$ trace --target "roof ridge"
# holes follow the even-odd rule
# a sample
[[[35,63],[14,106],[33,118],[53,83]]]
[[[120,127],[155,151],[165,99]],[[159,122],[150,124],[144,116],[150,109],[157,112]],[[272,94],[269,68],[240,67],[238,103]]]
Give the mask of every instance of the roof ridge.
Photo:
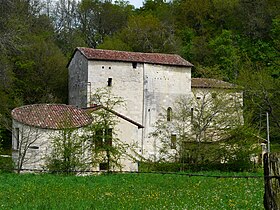
[[[88,60],[108,60],[115,61],[132,62],[149,63],[153,64],[170,65],[181,66],[192,67],[193,65],[188,61],[181,57],[180,55],[176,54],[156,53],[138,52],[122,51],[116,50],[98,49],[83,47],[77,47],[75,51],[76,52],[77,50],[81,52]]]

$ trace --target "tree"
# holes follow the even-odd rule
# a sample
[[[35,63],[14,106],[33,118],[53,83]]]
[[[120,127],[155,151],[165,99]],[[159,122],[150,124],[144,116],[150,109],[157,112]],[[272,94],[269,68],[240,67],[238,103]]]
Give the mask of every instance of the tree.
[[[244,99],[245,111],[249,110],[253,115],[253,122],[259,129],[259,135],[266,137],[266,112],[268,112],[270,120],[270,130],[271,140],[279,143],[280,115],[279,109],[280,103],[279,97],[280,97],[279,87],[280,83],[279,78],[272,76],[268,68],[260,69],[261,67],[256,66],[252,63],[247,65],[247,68],[241,72],[239,83],[244,87]]]
[[[132,8],[133,7],[122,1],[116,3],[118,4],[113,4],[109,1],[91,0],[84,0],[79,4],[78,9],[79,19],[80,25],[79,29],[82,33],[85,42],[89,47],[96,48],[99,44],[103,43],[105,36],[112,36],[116,32],[123,28],[126,25],[128,17],[132,11]]]
[[[118,131],[116,126],[119,122],[117,118],[117,114],[113,109],[117,107],[123,106],[123,100],[119,97],[113,95],[110,89],[98,89],[91,97],[91,103],[96,105],[88,110],[91,115],[93,120],[91,124],[81,128],[72,128],[66,121],[64,127],[58,134],[56,133],[50,138],[52,142],[51,147],[52,148],[51,153],[47,158],[47,167],[50,171],[54,171],[69,173],[77,171],[91,170],[99,166],[100,170],[105,170],[108,172],[115,169],[122,169],[121,159],[126,158],[133,160],[136,159],[131,154],[134,145],[128,143],[120,140],[117,135]]]
[[[142,15],[134,16],[130,17],[128,21],[127,26],[114,36],[113,39],[121,40],[122,43],[125,43],[125,46],[128,46],[132,51],[141,52],[150,52],[173,53],[177,51],[178,45],[178,40],[176,37],[172,26],[166,25],[161,23],[159,19],[149,14],[147,15]],[[105,41],[104,44],[99,47],[102,48],[109,46]],[[110,37],[106,41],[110,41]],[[123,44],[118,46],[124,46]]]
[[[178,99],[174,106],[174,110],[172,110],[172,120],[166,123],[166,115],[162,115],[155,125],[155,130],[151,135],[160,141],[159,150],[161,155],[162,161],[171,161],[180,162],[182,165],[187,164],[196,168],[208,165],[220,165],[222,161],[226,163],[233,158],[239,151],[247,140],[243,140],[241,135],[234,139],[237,141],[228,141],[233,137],[234,130],[243,128],[242,95],[237,89],[228,90],[224,89],[208,90],[194,90],[192,98],[183,97]],[[254,151],[248,150],[246,154],[248,157]],[[252,147],[252,142],[250,141],[248,143]]]
[[[51,103],[55,102],[60,103],[67,101],[67,79],[66,60],[58,48],[51,40],[45,39],[40,35],[30,35],[25,46],[21,50],[13,59],[14,61],[14,73],[15,77],[14,90],[17,97],[20,98],[23,104],[42,103]]]
[[[14,129],[13,136],[13,146],[14,152],[13,157],[17,173],[21,172],[25,163],[31,163],[29,162],[35,163],[40,161],[38,158],[38,154],[29,152],[29,150],[34,143],[40,138],[42,134],[38,128],[34,128],[29,126],[22,126],[19,128],[12,128]]]
[[[209,44],[213,54],[213,58],[215,58],[211,63],[216,65],[220,68],[219,69],[223,74],[223,79],[229,81],[234,81],[237,79],[239,67],[240,65],[240,57],[239,53],[238,48],[233,45],[235,45],[234,41],[234,37],[232,32],[227,30],[223,30],[221,34],[210,41]]]
[[[55,7],[48,9],[50,10],[49,15],[52,20],[54,26],[55,32],[55,40],[57,45],[61,50],[65,56],[69,58],[72,54],[74,49],[78,46],[86,46],[86,43],[80,30],[80,17],[78,11],[78,4],[76,0],[60,0],[56,2]]]
[[[87,150],[85,142],[80,133],[80,130],[76,128],[66,127],[57,133],[50,137],[51,141],[51,152],[46,158],[46,168],[52,172],[63,173],[69,173],[81,172],[89,168],[88,158],[87,158],[85,153]]]
[[[236,13],[235,16],[236,16],[239,23],[236,27],[240,26],[242,27],[238,28],[244,35],[248,36],[253,39],[260,39],[267,38],[269,30],[270,30],[271,13],[269,11],[268,13],[270,1],[266,0],[240,0],[238,5],[236,9]]]
[[[85,138],[91,143],[91,147],[92,163],[95,165],[99,163],[101,168],[108,172],[117,168],[121,170],[122,166],[120,160],[125,156],[131,159],[134,159],[128,152],[128,147],[131,151],[133,149],[133,145],[129,145],[129,144],[120,140],[117,135],[117,125],[119,122],[115,113],[113,109],[124,106],[124,102],[122,98],[114,95],[108,87],[104,89],[98,89],[91,97],[91,104],[96,104],[97,106],[93,112],[91,112],[94,120],[92,124],[86,128]]]

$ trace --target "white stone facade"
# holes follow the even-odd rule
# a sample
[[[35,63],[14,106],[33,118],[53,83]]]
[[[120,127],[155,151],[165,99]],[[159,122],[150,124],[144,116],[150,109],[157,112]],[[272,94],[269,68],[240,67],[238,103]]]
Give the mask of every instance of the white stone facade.
[[[115,110],[145,127],[138,132],[137,140],[140,154],[147,158],[154,156],[157,152],[155,145],[156,141],[149,136],[153,130],[153,126],[161,112],[166,111],[168,107],[172,107],[177,97],[184,95],[191,95],[191,71],[192,63],[185,64],[173,62],[167,63],[162,63],[161,59],[168,55],[161,54],[159,59],[154,63],[143,60],[135,59],[139,56],[151,56],[147,54],[135,53],[131,54],[127,52],[128,56],[124,60],[120,60],[111,58],[92,58],[90,54],[78,48],[75,52],[68,66],[69,72],[69,104],[74,105],[79,107],[90,106],[90,95],[95,92],[98,88],[104,88],[109,86],[114,94],[124,99],[126,104],[126,108],[118,108]],[[122,53],[112,51],[108,52],[114,54],[120,54]],[[127,131],[123,132],[128,135]],[[81,101],[81,98],[86,99]],[[187,63],[187,61],[180,59]]]

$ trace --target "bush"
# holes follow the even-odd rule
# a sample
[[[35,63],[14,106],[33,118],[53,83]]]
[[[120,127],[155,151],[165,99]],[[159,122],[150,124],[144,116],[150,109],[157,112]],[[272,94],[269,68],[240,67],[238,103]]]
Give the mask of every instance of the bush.
[[[259,166],[250,161],[251,162],[244,161],[240,161],[236,160],[231,162],[225,163],[215,162],[217,163],[206,163],[208,162],[196,164],[190,163],[184,162],[186,163],[174,162],[140,162],[139,165],[139,171],[142,172],[151,172],[155,171],[160,172],[171,172],[192,171],[214,171],[235,172],[255,172],[258,170]]]
[[[13,172],[14,168],[14,163],[13,165],[12,157],[10,157],[0,156],[0,171],[3,172]]]

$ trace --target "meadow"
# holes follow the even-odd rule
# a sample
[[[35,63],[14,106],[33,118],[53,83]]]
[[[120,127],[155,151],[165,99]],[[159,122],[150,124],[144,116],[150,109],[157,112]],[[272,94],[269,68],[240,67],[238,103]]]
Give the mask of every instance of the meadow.
[[[116,174],[92,176],[74,176],[43,174],[24,174],[0,173],[0,209],[36,209],[40,210],[49,209],[133,209],[189,209],[193,210],[212,209],[253,209],[251,210],[263,209],[263,178],[254,179],[226,178],[214,178],[173,174]]]

